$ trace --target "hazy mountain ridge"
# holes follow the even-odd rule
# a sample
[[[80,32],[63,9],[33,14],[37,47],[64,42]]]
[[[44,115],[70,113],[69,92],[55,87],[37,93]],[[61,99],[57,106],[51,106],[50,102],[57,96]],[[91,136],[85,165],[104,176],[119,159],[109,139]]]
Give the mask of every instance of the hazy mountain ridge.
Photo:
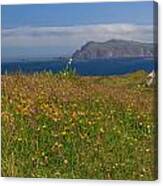
[[[153,57],[154,53],[154,48],[153,43],[143,43],[135,41],[119,40],[114,39],[104,42],[97,42],[91,41],[82,46],[80,50],[76,50],[72,56],[73,59],[102,59],[122,57]]]

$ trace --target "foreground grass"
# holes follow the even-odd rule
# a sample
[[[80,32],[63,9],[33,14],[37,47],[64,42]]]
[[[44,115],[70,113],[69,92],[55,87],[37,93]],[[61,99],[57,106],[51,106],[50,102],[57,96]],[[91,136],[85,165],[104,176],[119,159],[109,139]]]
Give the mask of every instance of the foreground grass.
[[[156,147],[155,143],[156,133],[156,129],[154,99],[154,88],[146,88],[143,84],[144,79],[147,75],[143,72],[138,72],[133,74],[119,77],[82,77],[66,74],[65,73],[56,75],[49,73],[45,73],[29,75],[23,75],[19,74],[2,76],[2,176],[29,177],[75,178],[110,179],[127,179],[150,180],[156,179]]]

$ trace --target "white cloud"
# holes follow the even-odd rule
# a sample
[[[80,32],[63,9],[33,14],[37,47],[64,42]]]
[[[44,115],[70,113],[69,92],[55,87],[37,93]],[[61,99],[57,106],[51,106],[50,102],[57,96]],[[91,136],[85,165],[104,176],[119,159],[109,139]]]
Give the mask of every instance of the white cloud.
[[[100,24],[98,25],[86,25],[76,26],[54,27],[21,27],[5,29],[2,30],[2,47],[58,47],[68,48],[69,47],[74,49],[78,48],[82,45],[88,41],[106,41],[110,39],[120,39],[133,40],[147,42],[153,42],[153,25],[145,25],[123,24]]]

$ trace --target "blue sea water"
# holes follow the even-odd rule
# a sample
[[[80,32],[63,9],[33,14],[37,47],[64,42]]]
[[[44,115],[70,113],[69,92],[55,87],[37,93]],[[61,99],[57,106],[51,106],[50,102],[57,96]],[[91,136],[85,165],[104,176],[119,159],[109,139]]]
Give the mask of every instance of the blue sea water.
[[[148,72],[152,71],[152,70],[157,68],[157,64],[154,60],[153,58],[118,58],[116,59],[109,59],[95,60],[73,61],[71,65],[71,68],[75,69],[78,74],[81,75],[91,75],[89,76],[97,75],[95,76],[117,75],[129,73],[134,72],[140,70],[144,70]],[[31,73],[45,71],[59,72],[65,69],[68,63],[64,60],[51,61],[53,60],[49,61],[27,61],[19,62],[15,61],[5,62],[2,61],[1,68],[1,74],[10,73],[22,72],[23,73]]]

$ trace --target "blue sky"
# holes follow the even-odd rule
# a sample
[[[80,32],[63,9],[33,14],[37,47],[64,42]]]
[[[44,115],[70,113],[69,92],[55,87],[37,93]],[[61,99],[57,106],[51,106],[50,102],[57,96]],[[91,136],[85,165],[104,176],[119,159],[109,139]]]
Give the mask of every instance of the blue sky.
[[[153,1],[148,2],[135,2],[93,3],[62,4],[34,5],[10,5],[2,6],[2,57],[31,57],[71,55],[75,49],[79,48],[81,45],[90,40],[103,41],[115,38],[121,39],[121,37],[125,39],[140,40],[140,41],[151,42],[153,38],[152,39],[153,30],[152,26],[153,22]]]

